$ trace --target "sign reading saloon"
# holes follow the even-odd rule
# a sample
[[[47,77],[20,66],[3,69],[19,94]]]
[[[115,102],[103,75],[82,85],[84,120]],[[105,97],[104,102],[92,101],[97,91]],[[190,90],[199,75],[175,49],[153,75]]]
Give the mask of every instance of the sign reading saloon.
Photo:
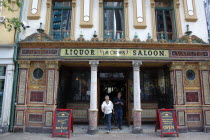
[[[79,57],[80,58],[85,57],[83,58],[93,57],[110,58],[114,57],[125,58],[136,58],[134,59],[143,58],[151,58],[156,57],[161,58],[165,58],[169,57],[169,51],[167,50],[156,50],[138,49],[61,49],[61,53],[60,56],[65,57],[71,57],[75,58]]]

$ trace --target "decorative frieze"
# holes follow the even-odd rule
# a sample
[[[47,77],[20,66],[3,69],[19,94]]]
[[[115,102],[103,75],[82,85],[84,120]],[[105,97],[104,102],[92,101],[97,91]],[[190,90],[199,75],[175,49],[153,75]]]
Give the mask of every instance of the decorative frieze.
[[[49,104],[53,104],[54,102],[54,95],[55,97],[54,92],[58,92],[56,91],[54,91],[55,81],[54,83],[55,79],[55,70],[48,70],[47,75],[47,102],[45,103]]]
[[[24,111],[23,110],[19,111],[20,110],[16,111],[16,124],[17,126],[21,126],[24,125],[24,117],[25,119],[24,115]]]
[[[28,101],[35,103],[43,103],[44,101],[44,91],[31,91],[30,94],[30,100]]]
[[[178,125],[181,126],[185,126],[185,112],[183,111],[177,111],[177,114],[178,118],[177,116],[178,120]]]
[[[43,115],[41,114],[29,113],[28,116],[28,122],[33,123],[42,123],[43,121]]]
[[[46,112],[45,115],[45,126],[51,127],[52,126],[53,118],[53,112]]]
[[[186,98],[186,103],[199,103],[200,101],[200,95],[198,91],[187,91],[185,92]]]
[[[173,61],[170,67],[170,70],[177,70],[175,69],[180,70],[185,68],[185,62],[179,62]]]
[[[20,69],[19,72],[19,81],[18,83],[19,87],[18,85],[17,103],[20,104],[25,104],[25,97],[27,90],[28,73],[28,70],[26,69]]]
[[[187,121],[190,122],[200,122],[201,120],[201,114],[197,113],[188,113],[187,116]]]
[[[206,125],[210,125],[210,111],[205,111],[205,117],[206,121],[205,119]]]
[[[30,68],[30,61],[24,60],[25,61],[20,60],[22,61],[18,61],[19,67],[19,68],[23,68],[27,69]]]
[[[59,65],[58,61],[47,61],[45,62],[46,64],[46,68],[51,69],[59,69]]]
[[[210,104],[210,96],[209,91],[210,93],[209,80],[209,71],[205,70],[202,70],[201,73],[201,84],[202,88],[200,89],[202,89],[202,93],[204,98],[204,104]]]
[[[183,72],[181,70],[177,70],[175,71],[176,79],[176,88],[177,100],[177,104],[182,105],[180,104],[184,104],[184,94],[183,79]]]

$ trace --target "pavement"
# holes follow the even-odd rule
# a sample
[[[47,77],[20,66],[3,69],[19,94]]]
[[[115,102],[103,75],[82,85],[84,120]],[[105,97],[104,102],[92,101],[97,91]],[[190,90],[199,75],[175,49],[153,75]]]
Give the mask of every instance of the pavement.
[[[71,134],[71,140],[210,140],[210,133],[198,132],[194,132],[182,133],[181,132],[179,137],[176,137],[176,135],[170,135],[166,136],[163,138],[160,137],[160,131],[156,132],[154,132],[154,125],[144,125],[142,126],[143,130],[143,134],[133,134],[131,133],[132,127],[128,127],[124,126],[122,131],[113,126],[111,131],[110,134],[106,134],[106,127],[104,126],[99,126],[99,133],[95,135],[90,135],[86,133],[87,131],[87,126],[83,125],[76,125],[75,124],[74,129],[75,132]],[[33,133],[7,133],[3,134],[0,134],[0,140],[63,140],[68,139],[67,137],[63,136],[59,137],[51,138],[51,134],[47,134],[37,133],[39,134]]]

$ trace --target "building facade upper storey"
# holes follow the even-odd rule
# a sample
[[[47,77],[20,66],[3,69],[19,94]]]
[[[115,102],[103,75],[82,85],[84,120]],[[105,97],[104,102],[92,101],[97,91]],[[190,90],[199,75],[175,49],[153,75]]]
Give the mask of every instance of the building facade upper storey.
[[[42,27],[46,33],[52,36],[57,40],[62,40],[65,38],[71,38],[71,40],[77,40],[82,34],[85,40],[90,40],[94,34],[97,34],[100,40],[110,37],[117,40],[124,38],[128,41],[132,41],[135,35],[137,35],[141,41],[145,41],[150,37],[156,41],[161,38],[161,32],[164,38],[172,42],[182,37],[188,29],[186,25],[189,25],[189,30],[192,31],[192,35],[195,35],[200,38],[206,43],[208,40],[207,26],[205,20],[205,11],[203,2],[194,0],[172,0],[163,2],[159,0],[127,0],[114,2],[107,0],[70,0],[65,2],[53,0],[30,0],[24,2],[22,16],[23,14],[22,21],[31,27],[21,33],[20,41],[22,40],[36,31],[42,22]],[[34,5],[37,8],[33,8]]]
[[[0,6],[0,133],[3,132],[7,132],[10,124],[10,114],[11,106],[12,94],[13,82],[14,68],[14,64],[13,60],[16,36],[17,30],[16,30],[12,28],[12,31],[9,32],[5,27],[4,23],[5,23],[6,18],[18,18],[20,13],[20,9],[15,3],[15,1],[10,2],[12,3],[7,3],[10,8],[14,11],[12,12],[10,11],[6,8],[1,5]]]
[[[15,113],[14,131],[45,132],[51,132],[52,128],[54,112],[56,108],[73,109],[73,113],[74,123],[79,122],[88,123],[89,126],[87,132],[93,134],[98,132],[98,124],[104,124],[103,114],[101,111],[101,104],[104,100],[105,95],[109,95],[112,101],[117,93],[121,92],[125,102],[123,120],[128,126],[133,125],[132,130],[133,133],[141,133],[142,129],[141,124],[145,122],[154,122],[156,119],[156,110],[160,108],[173,108],[176,112],[179,132],[200,131],[210,132],[210,83],[210,46],[208,43],[208,35],[207,26],[203,1],[197,0],[28,0],[23,3],[22,19],[21,20],[27,28],[20,32],[18,55],[19,72]]]

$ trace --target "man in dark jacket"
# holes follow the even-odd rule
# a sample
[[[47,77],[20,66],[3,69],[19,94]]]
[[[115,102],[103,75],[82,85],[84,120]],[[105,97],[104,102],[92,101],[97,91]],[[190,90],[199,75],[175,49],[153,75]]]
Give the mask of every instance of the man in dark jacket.
[[[114,98],[113,103],[114,103],[114,107],[115,115],[118,125],[119,129],[122,130],[122,123],[123,109],[124,102],[122,98],[120,97],[122,97],[122,93],[120,92],[118,92],[117,97],[118,98]]]

